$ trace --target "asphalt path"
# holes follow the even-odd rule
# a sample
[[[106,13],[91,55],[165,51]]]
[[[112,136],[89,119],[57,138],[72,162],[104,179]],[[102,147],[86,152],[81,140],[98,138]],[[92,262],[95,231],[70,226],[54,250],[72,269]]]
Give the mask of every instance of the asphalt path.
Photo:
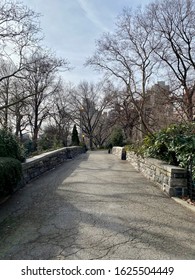
[[[27,185],[16,193],[7,201],[0,206],[0,259],[9,260],[43,259],[48,260],[119,259],[140,259],[165,259],[185,259],[195,259],[195,213],[177,203],[166,195],[157,187],[148,181],[127,162],[120,160],[104,151],[89,152],[63,164]]]

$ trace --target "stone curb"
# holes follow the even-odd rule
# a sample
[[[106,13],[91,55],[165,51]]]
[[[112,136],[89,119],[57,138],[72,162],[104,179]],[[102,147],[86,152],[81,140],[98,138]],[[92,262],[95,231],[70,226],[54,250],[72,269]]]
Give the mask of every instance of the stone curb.
[[[174,201],[189,209],[195,213],[195,206],[189,204],[185,201],[179,198],[175,197],[171,197]]]

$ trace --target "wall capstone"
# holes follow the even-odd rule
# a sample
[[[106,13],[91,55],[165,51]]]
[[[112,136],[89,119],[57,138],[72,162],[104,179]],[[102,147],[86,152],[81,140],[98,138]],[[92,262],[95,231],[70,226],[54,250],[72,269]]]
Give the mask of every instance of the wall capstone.
[[[69,159],[73,159],[74,158],[78,155],[85,152],[85,149],[82,147],[66,147],[54,151],[45,153],[38,156],[33,157],[26,160],[26,162],[22,164],[23,176],[23,180],[22,184],[28,183],[34,179],[38,177],[44,173],[56,167],[56,166],[61,164]]]
[[[126,160],[126,152],[124,147],[113,147],[112,150],[112,154],[116,155],[116,156],[122,160]]]

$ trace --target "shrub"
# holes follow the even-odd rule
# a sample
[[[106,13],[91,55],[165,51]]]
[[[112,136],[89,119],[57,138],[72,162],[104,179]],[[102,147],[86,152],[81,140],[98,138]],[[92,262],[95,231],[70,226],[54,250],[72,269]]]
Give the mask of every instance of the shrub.
[[[85,143],[81,142],[80,145],[80,147],[82,147],[86,153],[88,150],[88,149]]]
[[[135,147],[134,150],[136,153],[141,155],[145,157],[151,157],[163,160],[171,164],[179,166],[186,168],[189,160],[190,156],[193,156],[193,164],[195,167],[195,123],[189,123],[185,124],[177,124],[171,125],[165,129],[161,130],[153,135],[149,135],[145,137],[142,143],[139,147]],[[195,170],[193,175],[195,178]]]
[[[20,161],[24,161],[24,154],[20,144],[15,136],[10,132],[4,129],[1,129],[0,132],[0,157],[9,157],[14,158]]]
[[[22,169],[21,162],[16,159],[4,157],[0,157],[0,196],[4,196],[13,192],[14,188],[15,188],[22,177]]]
[[[33,143],[31,139],[26,139],[22,141],[23,149],[24,149],[24,153],[25,157],[28,157],[33,151]]]
[[[110,138],[110,144],[113,146],[123,146],[124,142],[123,132],[121,128],[117,127],[112,131]]]

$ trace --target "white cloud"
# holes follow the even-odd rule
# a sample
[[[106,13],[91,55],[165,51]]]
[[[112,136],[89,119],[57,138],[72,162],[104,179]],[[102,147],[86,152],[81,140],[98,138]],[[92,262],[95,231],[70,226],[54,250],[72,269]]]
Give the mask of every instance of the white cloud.
[[[64,78],[76,83],[81,80],[87,79],[96,80],[98,75],[90,68],[84,68],[83,65],[87,57],[91,56],[94,52],[95,48],[95,40],[101,36],[103,32],[112,31],[114,27],[114,23],[117,15],[121,12],[123,7],[129,5],[138,5],[138,4],[151,1],[152,0],[73,0],[49,0],[45,1],[41,0],[22,0],[22,2],[36,11],[41,13],[43,15],[40,19],[43,32],[45,36],[43,44],[55,51],[58,56],[66,58],[70,61],[72,67],[75,67],[72,71],[64,73]]]
[[[108,31],[108,29],[103,24],[101,20],[102,19],[99,19],[97,14],[96,11],[95,7],[92,6],[92,1],[84,0],[77,0],[81,8],[84,12],[86,16],[95,26],[103,31]]]

